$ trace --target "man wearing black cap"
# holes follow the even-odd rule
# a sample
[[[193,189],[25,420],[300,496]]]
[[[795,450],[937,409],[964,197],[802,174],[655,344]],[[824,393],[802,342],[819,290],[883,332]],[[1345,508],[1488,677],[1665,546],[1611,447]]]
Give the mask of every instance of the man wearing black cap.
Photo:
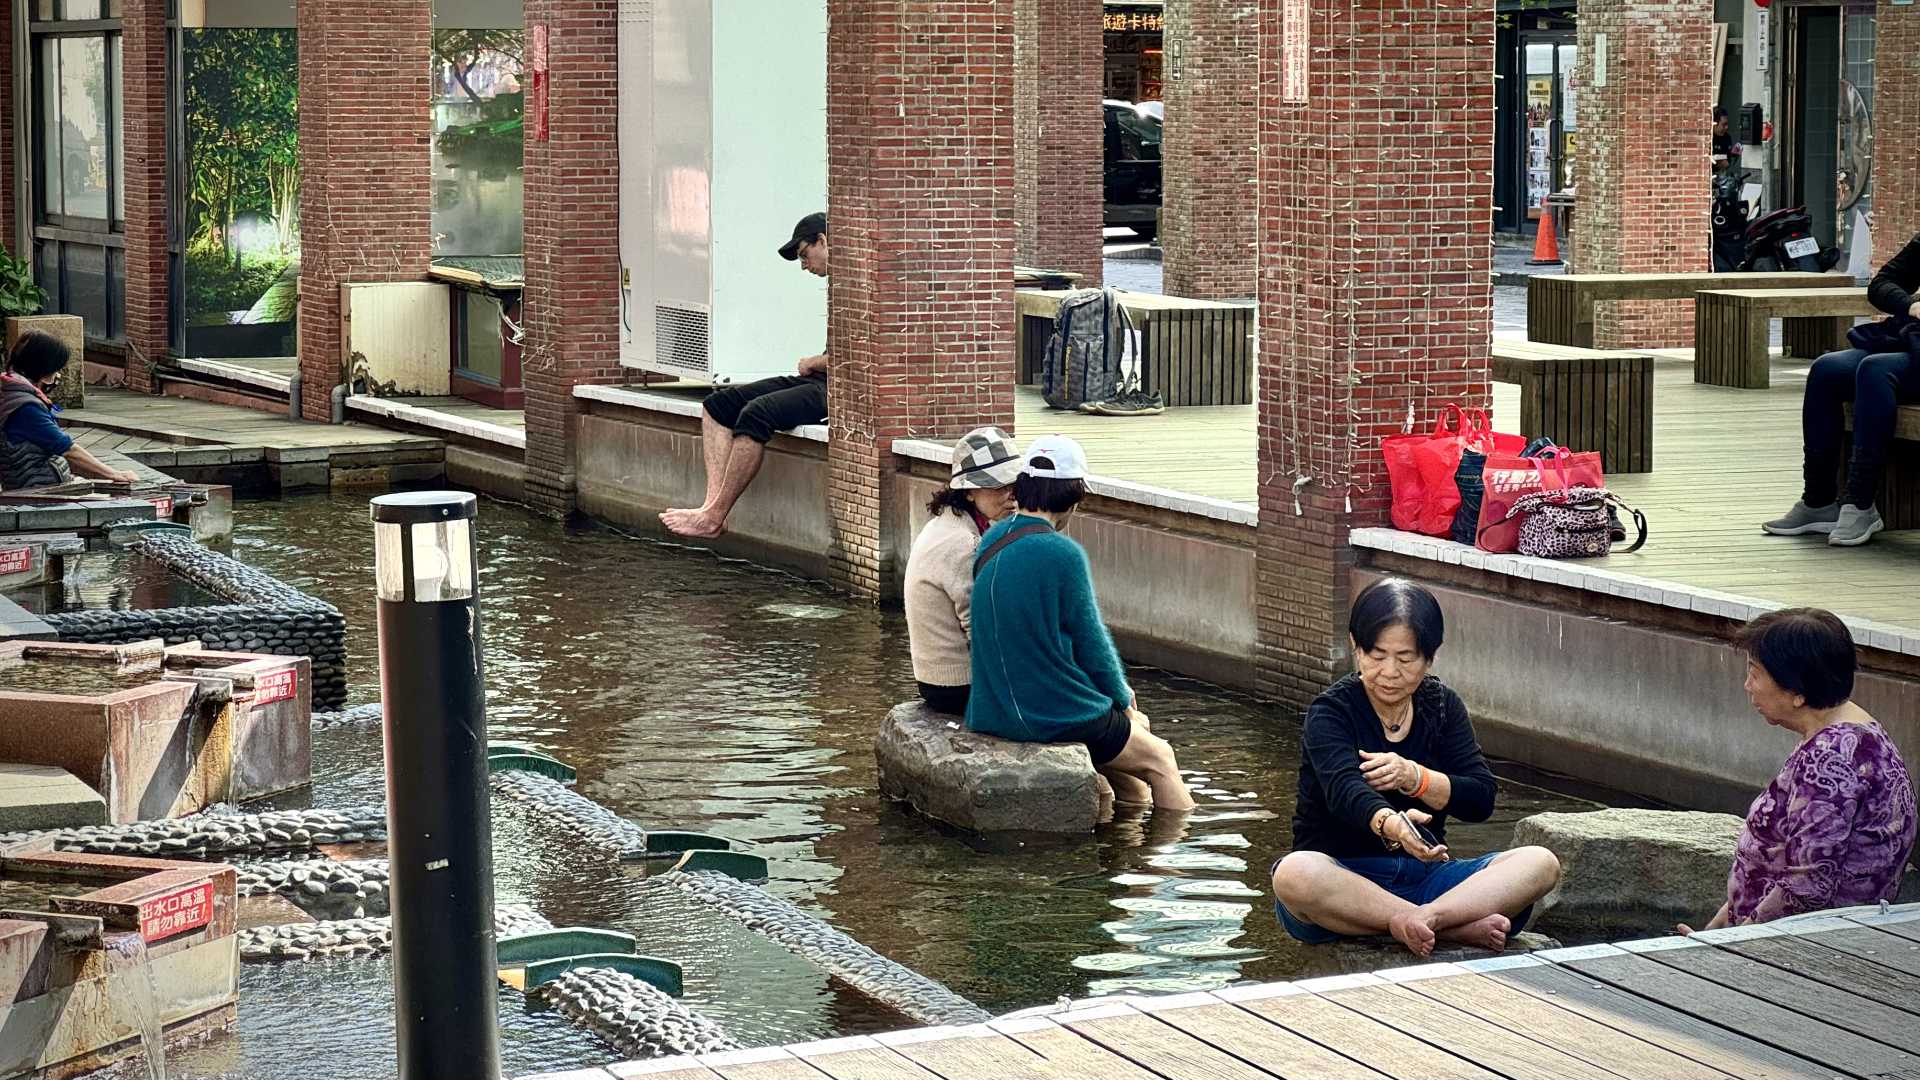
[[[664,525],[675,534],[697,537],[715,537],[724,532],[728,514],[761,468],[765,446],[775,432],[827,420],[827,357],[824,353],[799,360],[795,376],[779,376],[717,390],[705,398],[702,430],[707,482],[705,503],[694,509],[670,509],[659,515]],[[813,213],[797,222],[791,239],[778,249],[782,259],[798,262],[808,272],[821,277],[827,276],[827,227],[825,213]]]

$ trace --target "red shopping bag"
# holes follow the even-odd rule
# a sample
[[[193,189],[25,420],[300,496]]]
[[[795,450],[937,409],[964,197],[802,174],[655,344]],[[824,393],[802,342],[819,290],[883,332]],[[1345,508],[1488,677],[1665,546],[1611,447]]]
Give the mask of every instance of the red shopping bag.
[[[1525,515],[1508,516],[1515,502],[1522,496],[1536,492],[1560,490],[1575,486],[1605,488],[1600,454],[1596,452],[1574,452],[1559,448],[1551,448],[1538,457],[1525,457],[1505,452],[1489,455],[1483,472],[1484,493],[1479,517],[1477,546],[1486,551],[1500,553],[1517,553],[1520,528]]]
[[[1381,444],[1389,479],[1391,495],[1390,517],[1396,529],[1438,536],[1448,535],[1461,500],[1454,476],[1464,451],[1516,453],[1526,445],[1523,437],[1492,432],[1485,412],[1464,410],[1456,403],[1447,403],[1431,433],[1413,433],[1386,437]]]

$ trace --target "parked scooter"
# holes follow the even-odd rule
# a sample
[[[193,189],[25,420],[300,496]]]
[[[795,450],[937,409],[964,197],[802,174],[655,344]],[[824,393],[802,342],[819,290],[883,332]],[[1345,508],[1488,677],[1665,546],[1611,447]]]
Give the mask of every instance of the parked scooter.
[[[1829,271],[1845,256],[1839,248],[1822,248],[1812,231],[1812,220],[1803,207],[1790,207],[1772,211],[1748,222],[1750,212],[1743,193],[1750,176],[1746,170],[1727,168],[1716,175],[1713,182],[1713,266],[1717,272],[1750,271],[1758,272],[1797,271],[1817,273]]]
[[[1768,213],[1753,221],[1746,231],[1747,254],[1740,269],[1754,271],[1796,271],[1823,273],[1831,269],[1841,261],[1844,252],[1835,247],[1822,248],[1817,238],[1813,236],[1811,219],[1803,207],[1788,207]]]
[[[1714,176],[1713,185],[1712,220],[1713,224],[1712,241],[1713,267],[1716,272],[1732,272],[1740,269],[1747,256],[1748,245],[1747,238],[1749,207],[1743,193],[1749,176],[1745,170],[1726,168]]]

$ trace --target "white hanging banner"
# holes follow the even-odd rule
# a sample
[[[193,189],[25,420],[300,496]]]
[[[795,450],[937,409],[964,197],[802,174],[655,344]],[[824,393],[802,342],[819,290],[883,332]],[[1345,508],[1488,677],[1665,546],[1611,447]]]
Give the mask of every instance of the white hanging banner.
[[[1770,10],[1763,7],[1755,10],[1753,14],[1753,46],[1757,71],[1764,72],[1769,71],[1771,50],[1770,35]]]
[[[1282,72],[1282,99],[1284,104],[1305,104],[1308,100],[1310,51],[1309,46],[1310,13],[1308,0],[1285,0],[1283,13]]]

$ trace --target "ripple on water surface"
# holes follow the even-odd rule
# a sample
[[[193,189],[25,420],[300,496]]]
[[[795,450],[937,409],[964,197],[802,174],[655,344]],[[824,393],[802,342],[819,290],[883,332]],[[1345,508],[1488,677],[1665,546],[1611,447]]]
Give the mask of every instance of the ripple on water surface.
[[[903,619],[783,573],[594,529],[575,531],[501,504],[484,502],[479,523],[491,736],[541,744],[579,768],[581,791],[643,825],[715,832],[755,843],[774,862],[771,888],[880,951],[996,1011],[1119,990],[1178,991],[1336,971],[1331,957],[1291,942],[1274,922],[1267,886],[1269,862],[1287,848],[1298,758],[1296,719],[1206,684],[1136,669],[1132,674],[1142,704],[1192,775],[1200,808],[1186,820],[1128,818],[1083,837],[972,837],[935,825],[877,797],[870,740],[888,708],[914,694]],[[687,966],[687,999],[749,1046],[904,1026],[753,933],[640,888],[641,868],[616,866],[511,802],[495,801],[498,897],[530,904],[557,924],[605,925],[639,934],[645,950]],[[354,702],[377,698],[376,644],[365,499],[316,496],[240,507],[234,554],[334,603],[347,615]],[[383,779],[378,729],[326,733],[315,745],[316,802],[340,804],[379,801]],[[1591,804],[1508,783],[1495,821],[1450,828],[1451,847],[1465,857],[1503,846],[1517,816]],[[242,1013],[243,1042],[259,1051],[312,1045],[280,1008],[251,993]],[[359,1008],[374,1029],[391,1030],[377,1006]],[[301,1000],[292,985],[267,998]],[[261,990],[283,985],[248,971]],[[356,986],[381,982],[379,976],[352,974]]]

